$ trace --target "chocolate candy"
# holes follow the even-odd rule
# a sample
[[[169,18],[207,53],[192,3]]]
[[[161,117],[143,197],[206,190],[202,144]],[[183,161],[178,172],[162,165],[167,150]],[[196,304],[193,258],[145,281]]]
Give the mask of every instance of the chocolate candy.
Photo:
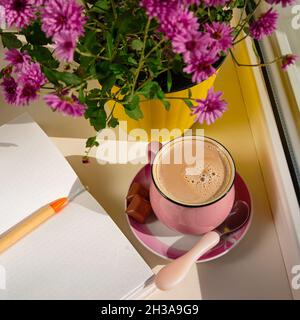
[[[137,194],[144,198],[144,199],[149,200],[149,191],[144,187],[141,184],[134,182],[131,186],[128,192],[126,199],[128,199],[127,200],[128,205],[136,194]]]
[[[134,219],[140,223],[145,223],[145,222],[149,215],[153,213],[152,208],[150,202],[138,194],[135,194],[132,198],[126,210],[126,213]]]

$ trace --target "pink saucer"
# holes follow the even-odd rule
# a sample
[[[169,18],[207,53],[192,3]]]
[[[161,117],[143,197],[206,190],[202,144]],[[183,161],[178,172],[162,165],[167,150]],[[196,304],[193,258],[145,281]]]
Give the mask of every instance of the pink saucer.
[[[136,221],[127,215],[126,215],[130,227],[136,238],[140,241],[142,245],[155,254],[166,259],[176,259],[191,249],[194,244],[199,240],[201,236],[188,235],[180,233],[170,229],[158,220],[154,215],[149,218],[145,224],[141,224]],[[239,174],[236,174],[235,185],[236,194],[235,199],[245,201],[249,205],[250,211],[250,217],[247,223],[240,229],[236,232],[222,238],[219,244],[198,259],[197,263],[213,260],[222,256],[231,250],[240,242],[247,232],[250,226],[252,220],[251,203],[250,193],[245,183]],[[147,165],[142,168],[134,178],[132,182],[137,182],[148,188],[150,183],[151,176],[150,165]]]

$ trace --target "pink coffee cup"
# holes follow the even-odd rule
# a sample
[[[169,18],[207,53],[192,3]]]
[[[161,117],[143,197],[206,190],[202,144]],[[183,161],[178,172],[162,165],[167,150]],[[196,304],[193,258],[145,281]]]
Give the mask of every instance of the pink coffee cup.
[[[222,150],[226,153],[227,157],[232,162],[232,178],[227,189],[219,196],[211,201],[204,204],[196,204],[191,205],[183,204],[172,199],[162,192],[157,185],[154,177],[153,170],[157,156],[164,148],[168,148],[168,145],[171,141],[163,146],[157,143],[151,143],[149,146],[149,157],[151,165],[150,202],[156,217],[163,223],[170,228],[185,234],[193,234],[198,235],[206,233],[214,229],[222,223],[229,214],[233,206],[235,197],[234,181],[236,172],[234,162],[230,154],[226,148],[218,142],[213,139],[206,137],[201,137],[213,142]],[[186,137],[180,137],[172,140],[183,139]]]

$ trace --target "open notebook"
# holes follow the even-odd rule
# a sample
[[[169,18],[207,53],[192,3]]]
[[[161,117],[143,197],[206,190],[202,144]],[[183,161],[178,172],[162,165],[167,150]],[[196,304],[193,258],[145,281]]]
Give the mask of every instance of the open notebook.
[[[126,238],[103,209],[88,192],[84,192],[60,213],[46,222],[1,255],[0,260],[1,269],[6,271],[6,290],[0,289],[0,300],[7,299],[122,299],[141,298],[153,289],[153,273]],[[68,163],[37,124],[26,114],[25,114],[0,128],[0,235],[46,204],[71,192],[78,189],[81,184],[77,176]]]

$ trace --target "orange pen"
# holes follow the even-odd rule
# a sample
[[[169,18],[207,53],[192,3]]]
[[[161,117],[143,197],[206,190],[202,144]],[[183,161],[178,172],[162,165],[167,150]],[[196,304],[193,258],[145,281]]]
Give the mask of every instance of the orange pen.
[[[15,226],[0,236],[0,254],[24,237],[50,218],[59,212],[71,201],[77,196],[81,193],[86,190],[85,188],[80,190],[71,197],[65,197],[58,199],[43,207],[38,210],[28,217],[23,220]]]

